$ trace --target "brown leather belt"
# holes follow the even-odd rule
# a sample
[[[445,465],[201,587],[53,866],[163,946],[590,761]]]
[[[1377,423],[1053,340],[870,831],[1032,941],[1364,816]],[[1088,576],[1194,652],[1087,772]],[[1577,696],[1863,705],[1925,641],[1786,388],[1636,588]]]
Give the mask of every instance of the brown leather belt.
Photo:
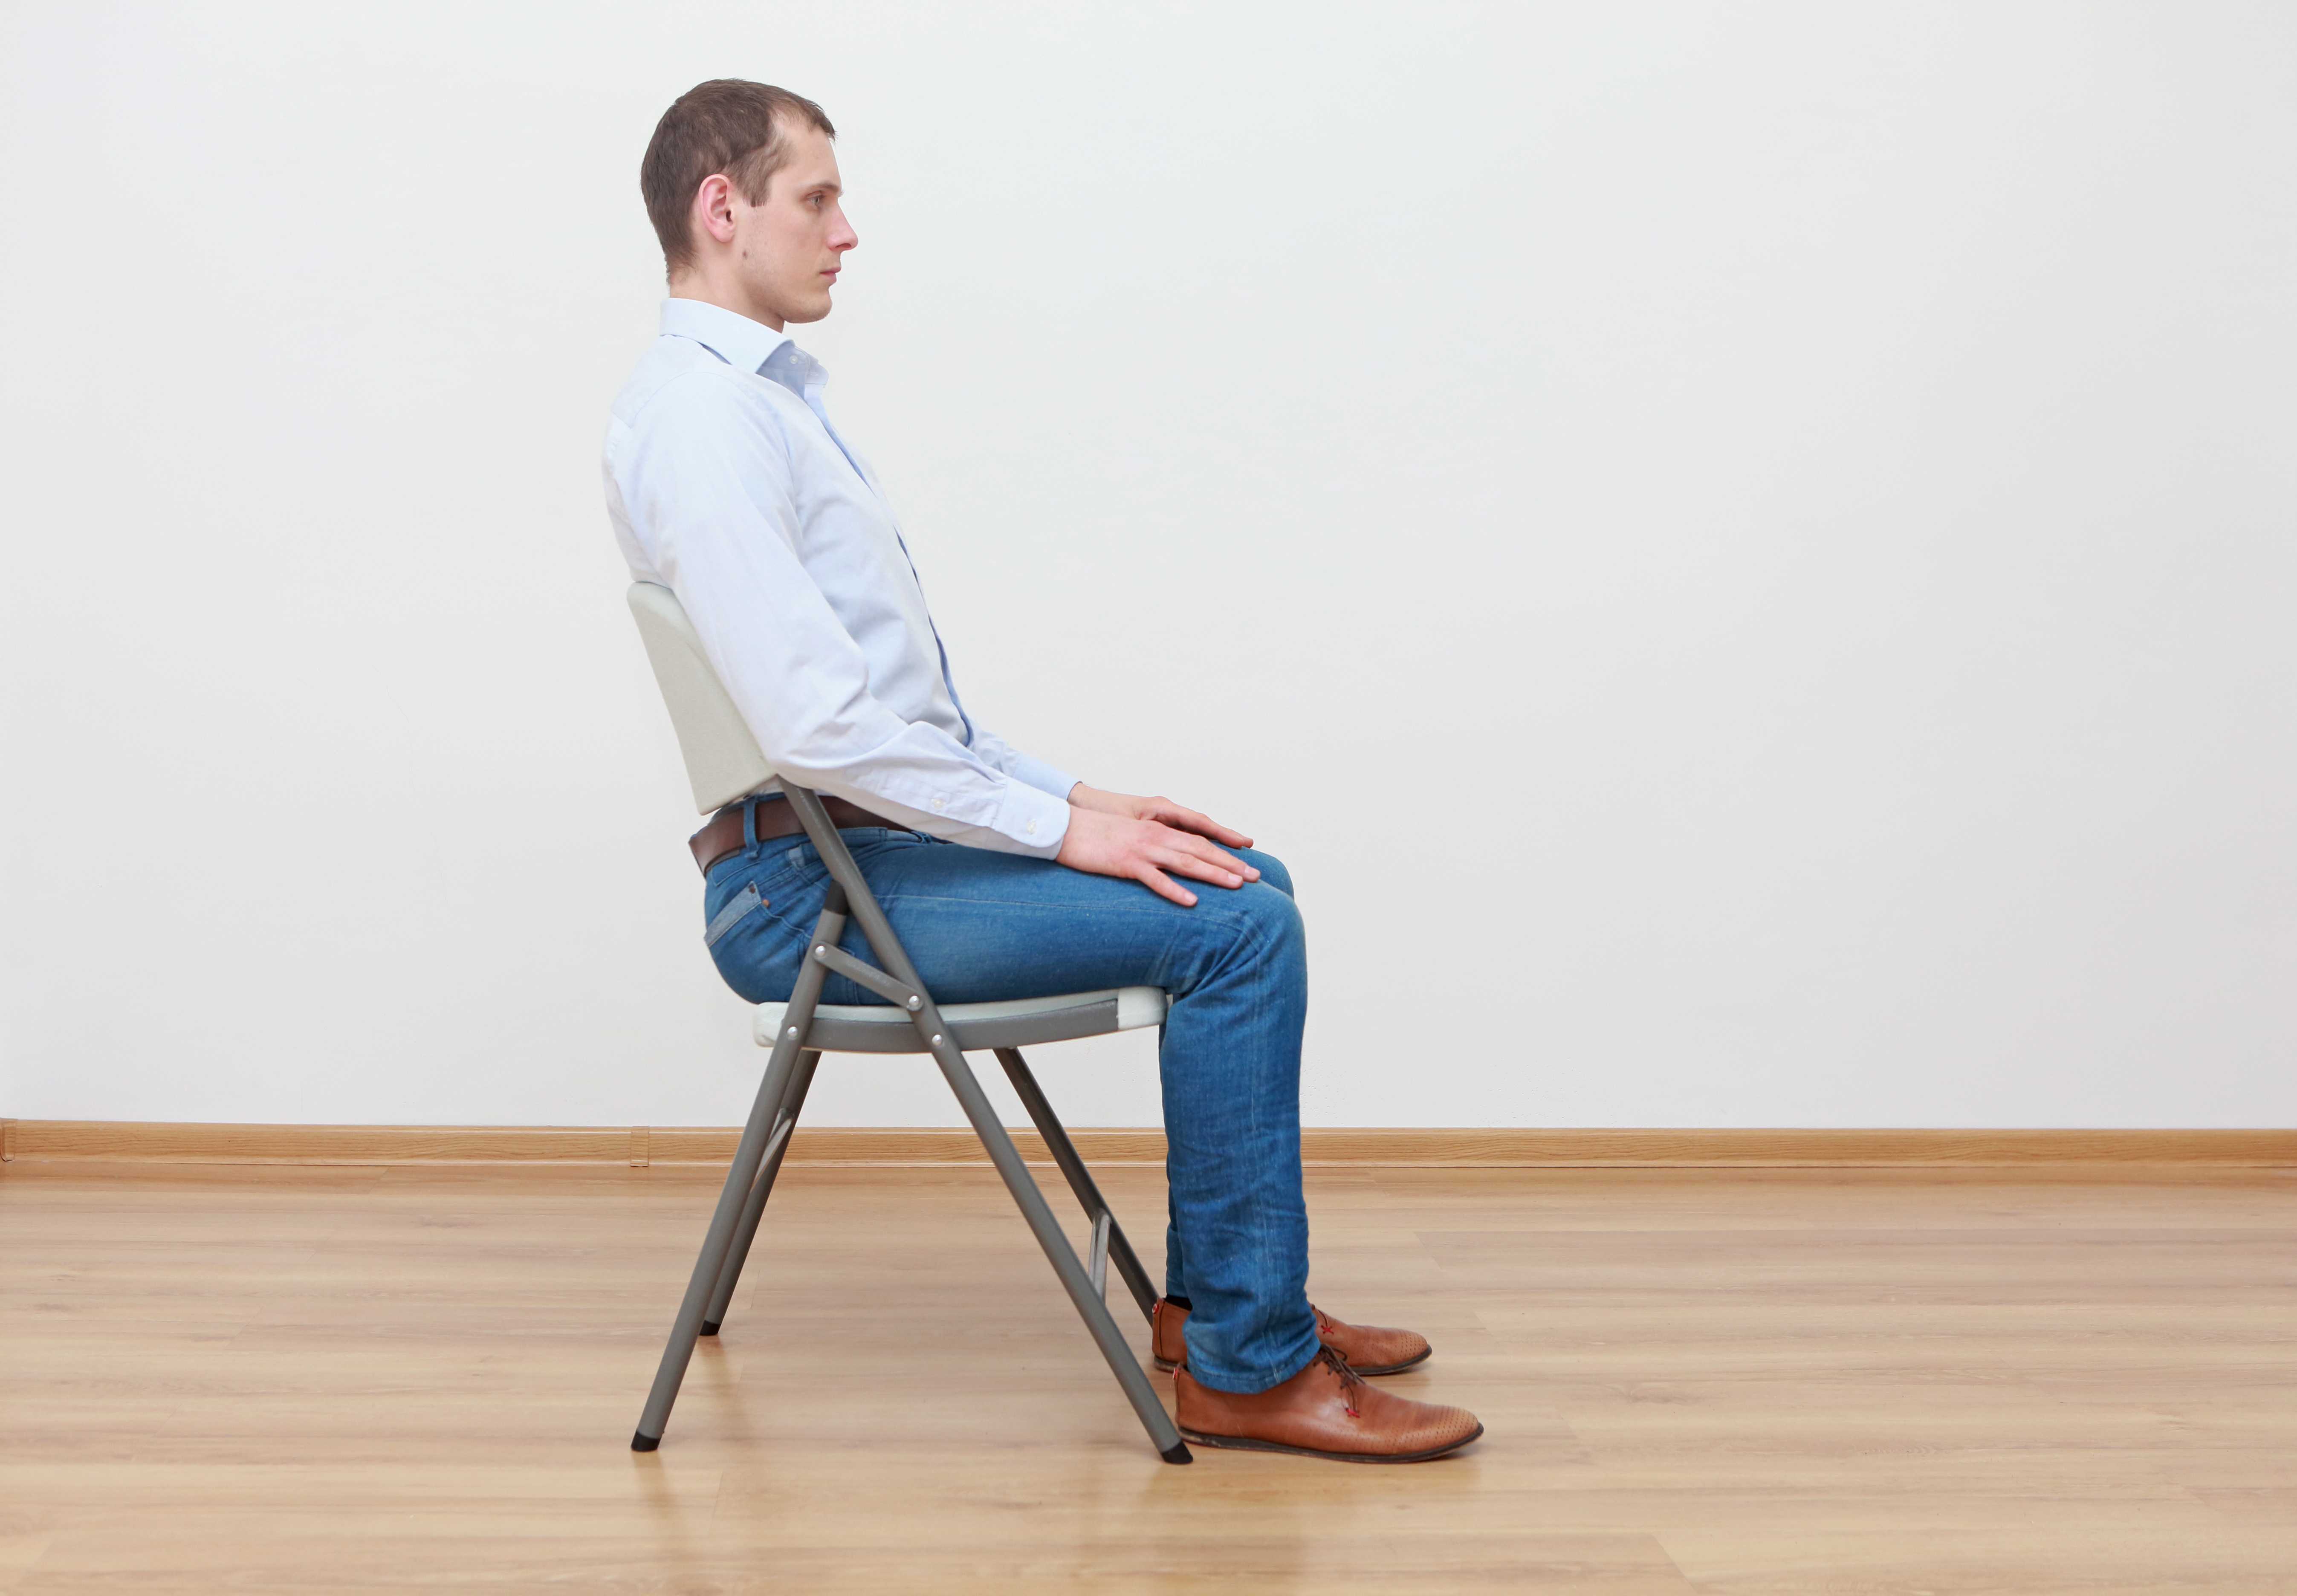
[[[738,802],[719,811],[706,825],[689,838],[689,848],[704,875],[718,862],[744,847],[743,804]],[[800,833],[804,829],[793,804],[784,798],[757,802],[754,835],[761,842]],[[838,828],[879,827],[902,827],[901,823],[884,819],[840,798],[824,795],[819,798],[833,825]]]

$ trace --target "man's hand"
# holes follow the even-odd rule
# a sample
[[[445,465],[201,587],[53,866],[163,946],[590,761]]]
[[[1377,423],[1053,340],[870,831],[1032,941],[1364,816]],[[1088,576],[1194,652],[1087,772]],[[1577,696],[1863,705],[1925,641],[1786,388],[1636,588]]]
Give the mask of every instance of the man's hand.
[[[1136,880],[1183,907],[1194,907],[1197,896],[1171,877],[1173,874],[1232,889],[1260,877],[1258,870],[1205,839],[1214,836],[1235,846],[1249,846],[1250,839],[1166,800],[1112,794],[1079,784],[1068,794],[1073,814],[1057,860],[1084,872]]]
[[[1072,807],[1137,819],[1156,821],[1172,828],[1207,837],[1231,847],[1250,847],[1254,839],[1213,820],[1208,817],[1162,797],[1140,797],[1098,789],[1079,781],[1068,793],[1066,801]]]

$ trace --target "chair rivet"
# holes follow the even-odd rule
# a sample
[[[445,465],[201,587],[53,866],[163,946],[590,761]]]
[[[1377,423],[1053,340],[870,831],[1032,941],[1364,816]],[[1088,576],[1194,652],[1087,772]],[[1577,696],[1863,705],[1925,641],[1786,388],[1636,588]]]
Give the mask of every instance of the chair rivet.
[[[934,1034],[930,1040],[930,1045],[937,1046],[942,1043],[943,1038],[939,1034]]]
[[[918,1012],[921,1008],[921,1000],[918,997],[913,995],[907,1000],[907,1007],[912,1012]]]
[[[788,1028],[786,1034],[790,1037],[794,1038],[798,1034],[796,1027],[793,1026]]]

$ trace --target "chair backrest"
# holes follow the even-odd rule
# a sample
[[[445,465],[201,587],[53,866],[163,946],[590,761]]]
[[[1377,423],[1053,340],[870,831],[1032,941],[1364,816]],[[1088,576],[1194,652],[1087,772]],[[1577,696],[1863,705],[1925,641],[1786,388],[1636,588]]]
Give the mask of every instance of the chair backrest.
[[[712,669],[689,619],[668,587],[644,581],[632,584],[627,597],[673,724],[699,811],[706,814],[774,782],[776,775]]]

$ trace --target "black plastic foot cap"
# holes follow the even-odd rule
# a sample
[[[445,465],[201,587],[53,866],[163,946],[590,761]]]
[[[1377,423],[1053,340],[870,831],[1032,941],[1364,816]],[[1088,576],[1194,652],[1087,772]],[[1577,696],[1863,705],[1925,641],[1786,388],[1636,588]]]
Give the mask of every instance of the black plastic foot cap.
[[[704,1337],[714,1337],[719,1333],[720,1324],[716,1321],[704,1320],[701,1325],[699,1334]]]
[[[1165,1462],[1173,1464],[1188,1464],[1193,1461],[1192,1454],[1184,1442],[1176,1442],[1173,1447],[1160,1453]]]
[[[656,1450],[660,1444],[660,1437],[649,1437],[641,1431],[634,1433],[630,1450],[640,1452],[650,1452]]]

